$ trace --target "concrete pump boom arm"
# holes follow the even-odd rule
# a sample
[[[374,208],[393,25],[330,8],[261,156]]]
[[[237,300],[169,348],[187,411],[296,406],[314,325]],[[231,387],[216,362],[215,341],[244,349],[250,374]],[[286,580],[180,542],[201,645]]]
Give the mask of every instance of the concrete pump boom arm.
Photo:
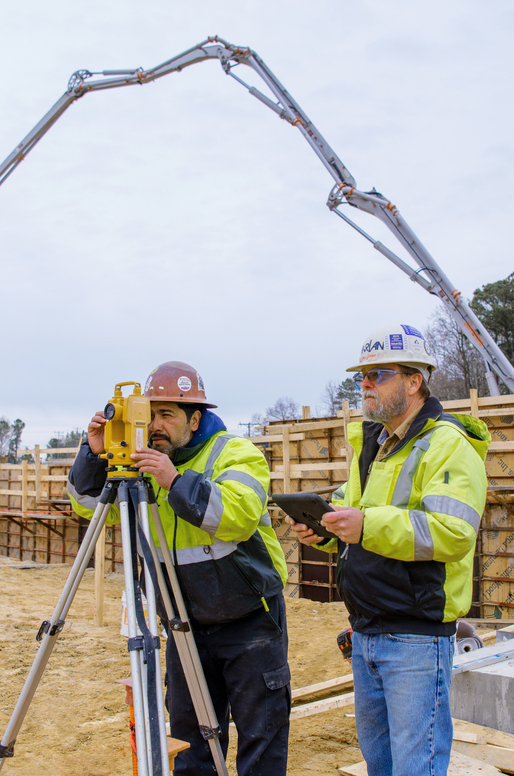
[[[482,356],[486,364],[486,373],[491,395],[499,393],[492,369],[514,394],[514,368],[482,324],[393,205],[377,191],[363,192],[355,188],[356,181],[330,146],[287,91],[256,53],[249,49],[235,46],[215,36],[151,69],[107,70],[95,74],[87,70],[76,71],[70,78],[67,91],[22,141],[0,166],[0,186],[29,152],[71,104],[88,92],[148,83],[193,64],[211,59],[218,59],[224,71],[245,87],[255,97],[285,120],[297,128],[315,152],[335,181],[327,202],[328,207],[372,243],[375,248],[424,289],[442,300],[462,331]],[[383,221],[418,265],[419,269],[415,270],[384,245],[370,236],[338,208],[343,204],[348,204],[376,217]],[[239,65],[249,66],[260,76],[277,101],[275,102],[234,74],[233,69]],[[96,75],[102,76],[102,80],[90,80]]]

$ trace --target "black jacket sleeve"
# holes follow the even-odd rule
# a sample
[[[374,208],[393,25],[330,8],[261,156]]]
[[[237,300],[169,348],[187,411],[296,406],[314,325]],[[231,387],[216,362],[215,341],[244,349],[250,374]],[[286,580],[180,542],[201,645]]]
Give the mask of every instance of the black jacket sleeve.
[[[93,497],[98,497],[101,493],[107,477],[106,471],[107,463],[92,452],[87,441],[80,446],[79,452],[71,469],[69,475],[69,481],[80,495],[87,495]]]
[[[176,478],[168,495],[168,500],[176,515],[198,528],[202,525],[208,505],[211,492],[211,483],[206,481],[203,474],[190,470],[186,470],[182,475]]]

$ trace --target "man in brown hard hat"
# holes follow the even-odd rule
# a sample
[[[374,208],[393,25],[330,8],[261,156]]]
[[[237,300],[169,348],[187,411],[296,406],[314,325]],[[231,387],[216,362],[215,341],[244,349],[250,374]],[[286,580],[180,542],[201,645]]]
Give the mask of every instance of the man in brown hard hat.
[[[247,439],[229,434],[220,418],[210,410],[217,406],[207,401],[203,381],[196,369],[183,362],[173,361],[159,365],[148,377],[144,393],[152,401],[148,448],[132,456],[140,471],[150,475],[169,548],[172,553],[212,700],[222,731],[220,741],[225,756],[228,746],[229,717],[231,713],[238,732],[237,768],[239,776],[285,776],[290,706],[290,675],[287,660],[287,635],[283,590],[287,575],[284,556],[266,508],[270,474],[264,455]],[[213,774],[213,761],[207,741],[203,740],[173,638],[168,638],[166,654],[167,686],[166,702],[170,713],[171,736],[190,742],[191,748],[177,755],[174,773],[183,776]],[[98,457],[104,450],[104,412],[96,412],[88,427],[88,440],[81,447],[69,478],[69,491],[76,513],[90,519],[105,481],[105,462]],[[108,518],[115,523],[117,514],[114,508]]]

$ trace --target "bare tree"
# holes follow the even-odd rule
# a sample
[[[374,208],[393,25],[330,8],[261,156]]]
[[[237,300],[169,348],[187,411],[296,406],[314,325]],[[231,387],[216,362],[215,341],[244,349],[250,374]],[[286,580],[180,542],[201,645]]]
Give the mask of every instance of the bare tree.
[[[320,414],[328,416],[335,416],[338,410],[341,409],[341,401],[339,397],[339,390],[340,386],[335,381],[331,380],[325,386],[321,399],[322,407]]]
[[[486,379],[484,362],[479,353],[471,344],[459,328],[454,318],[444,308],[436,310],[432,317],[432,321],[426,332],[426,341],[437,362],[437,371],[431,376],[430,385],[432,393],[441,400],[452,400],[465,398],[469,396],[470,389],[477,388],[480,396],[488,395],[488,388]]]
[[[21,438],[25,423],[20,419],[16,419],[10,427],[10,431],[8,453],[8,459],[9,463],[18,463],[18,450],[21,442]]]
[[[0,457],[3,457],[7,456],[9,445],[9,441],[11,430],[11,426],[9,421],[4,417],[0,417]]]
[[[267,408],[263,413],[254,413],[251,418],[252,424],[257,424],[261,426],[267,425],[271,421],[295,419],[300,417],[300,409],[298,404],[290,397],[285,396],[279,398],[272,406]]]

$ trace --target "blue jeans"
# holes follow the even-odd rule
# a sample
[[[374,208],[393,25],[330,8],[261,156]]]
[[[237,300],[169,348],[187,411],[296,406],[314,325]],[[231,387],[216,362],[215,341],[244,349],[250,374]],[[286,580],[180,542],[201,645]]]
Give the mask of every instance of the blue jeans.
[[[354,677],[356,726],[360,747],[367,764],[368,776],[445,776],[449,763],[453,731],[449,703],[454,643],[453,637],[440,637],[412,634],[384,634],[370,635],[353,632],[352,665]]]

